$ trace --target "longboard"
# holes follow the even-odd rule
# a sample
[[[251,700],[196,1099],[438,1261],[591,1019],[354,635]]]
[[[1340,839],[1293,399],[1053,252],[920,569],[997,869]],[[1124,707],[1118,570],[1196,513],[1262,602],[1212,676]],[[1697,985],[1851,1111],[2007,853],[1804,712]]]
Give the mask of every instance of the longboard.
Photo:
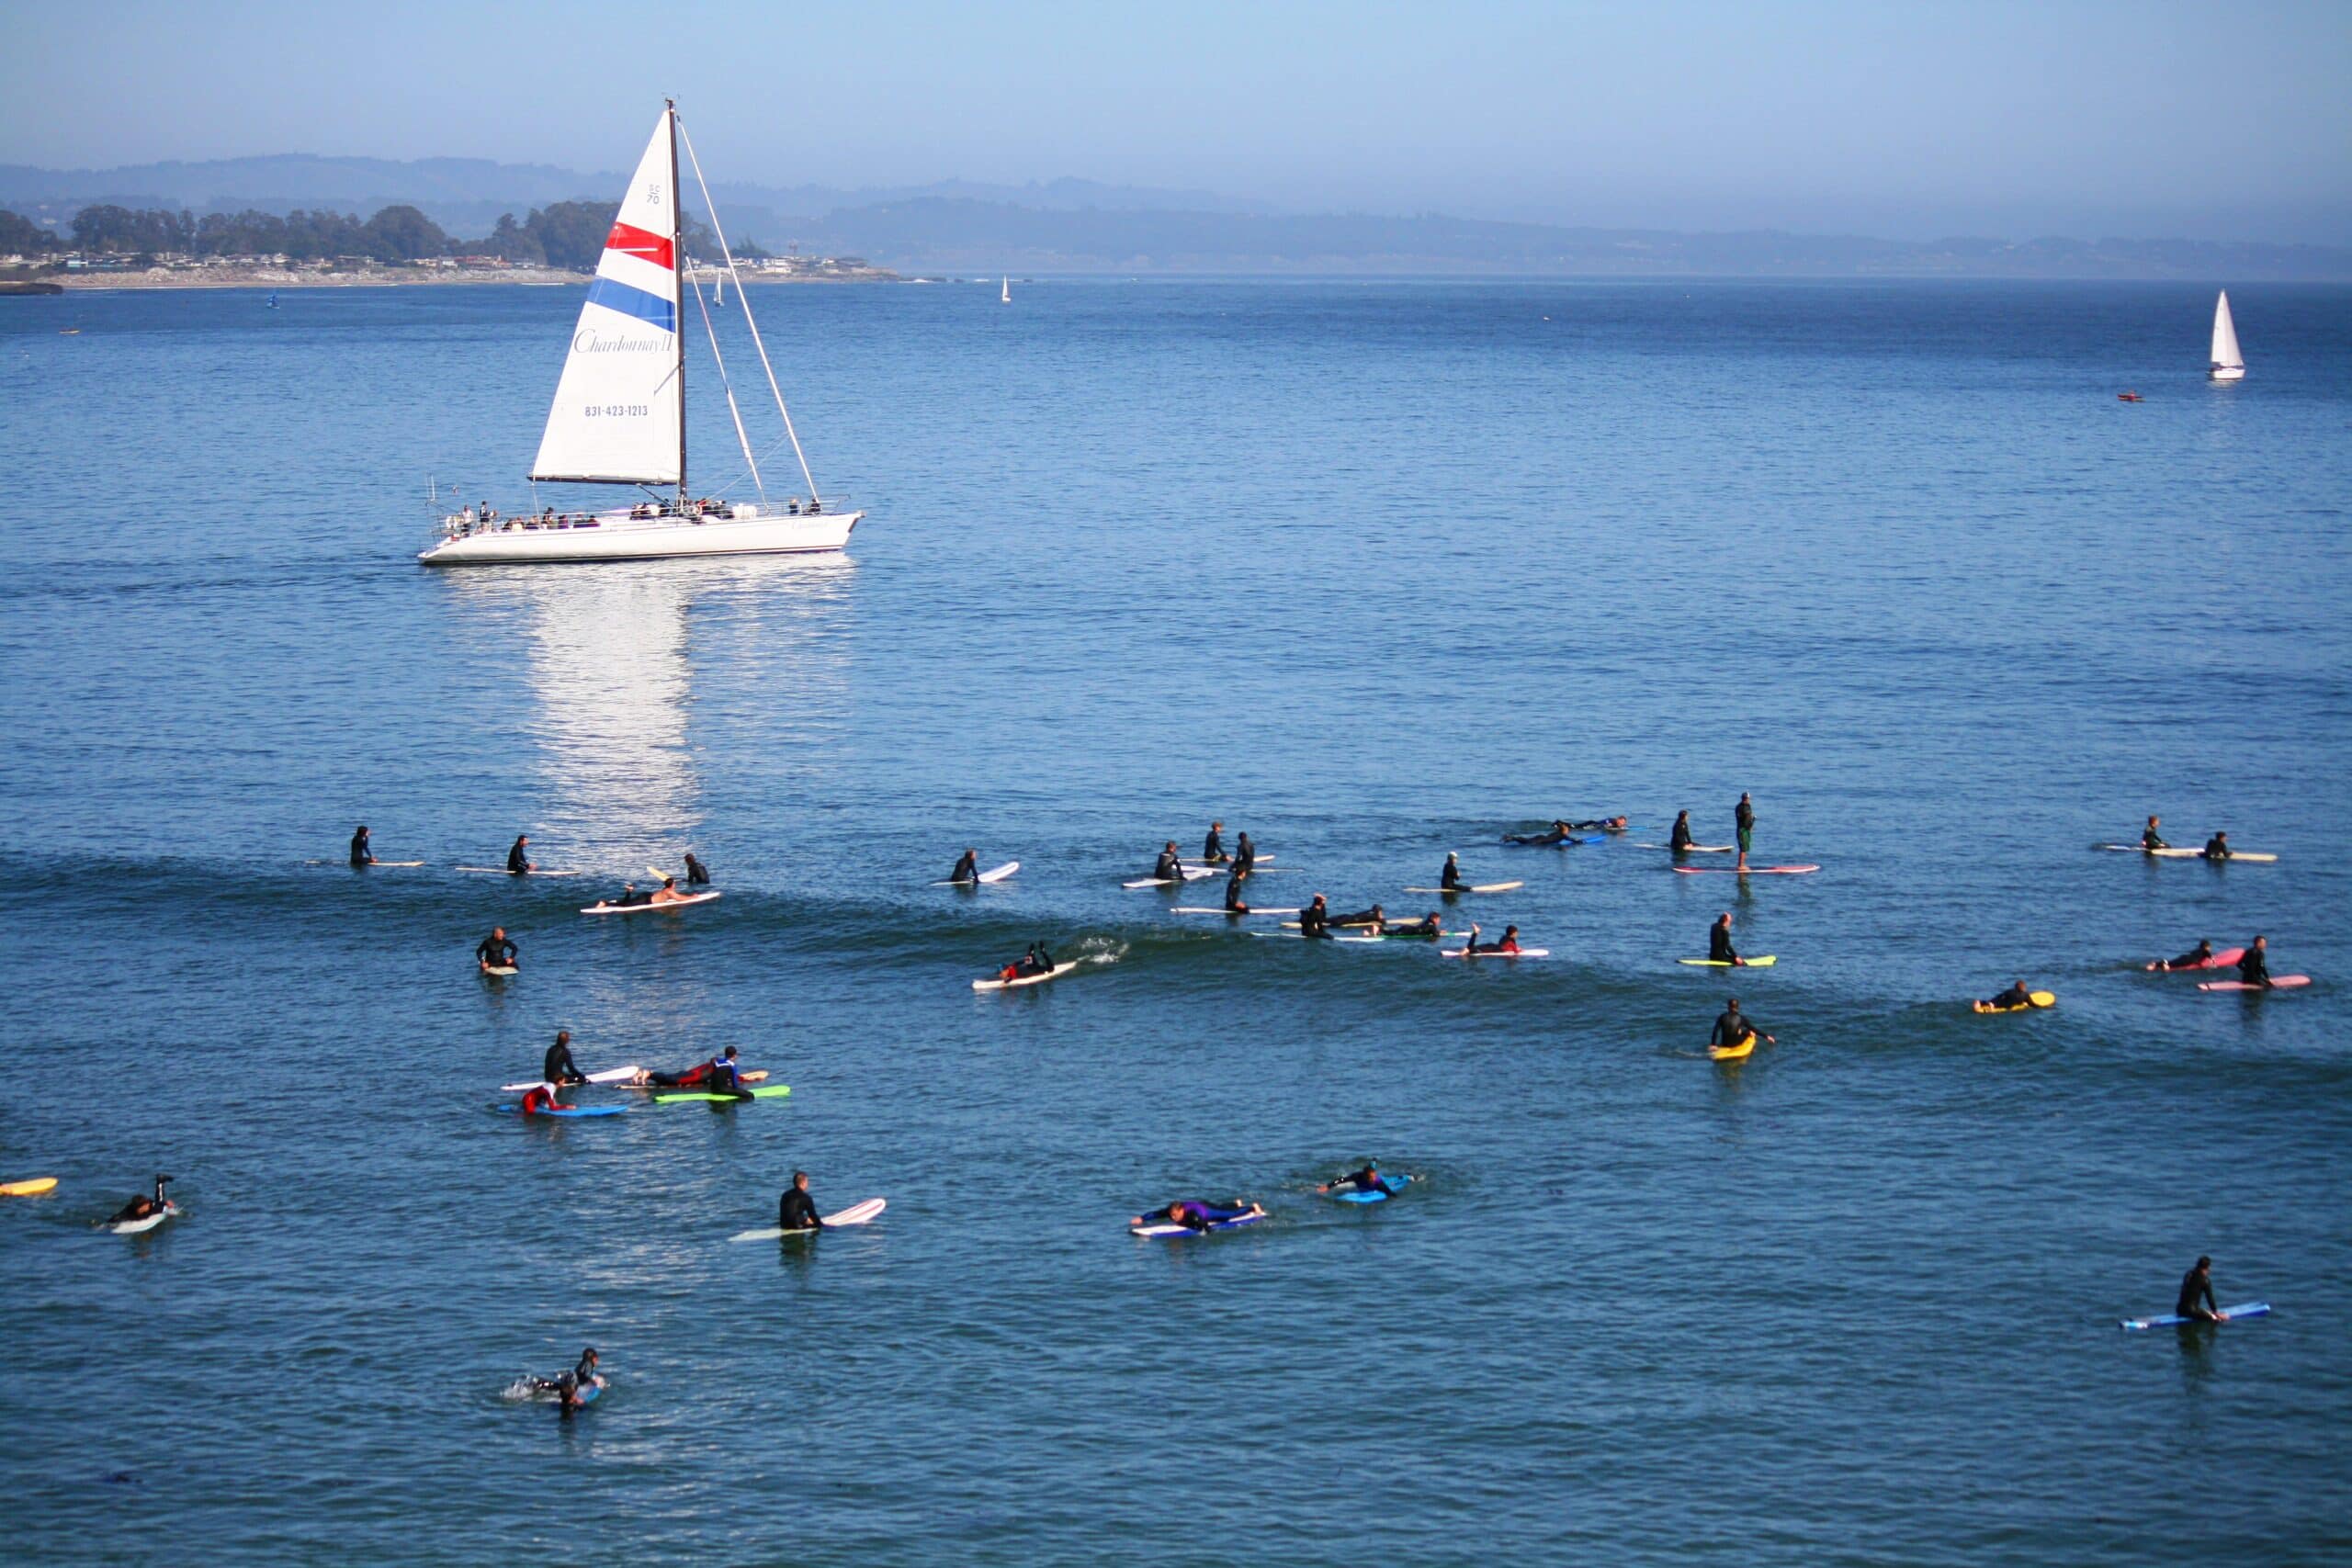
[[[2173,846],[2154,850],[2143,849],[2140,846],[2107,843],[2096,847],[2106,851],[2141,854],[2147,858],[2178,860],[2205,859],[2202,847]],[[2223,863],[2227,861],[2241,861],[2257,863],[2270,863],[2278,860],[2276,852],[2234,852],[2214,863]]]
[[[629,915],[663,910],[671,910],[710,902],[721,897],[719,891],[713,890],[659,901],[630,905],[604,902],[582,908],[580,912],[584,915]]]
[[[2176,1314],[2165,1314],[2146,1318],[2120,1320],[2120,1327],[2125,1331],[2143,1330],[2155,1327],[2186,1325],[2208,1320]],[[2216,1314],[2221,1322],[2267,1315],[2272,1310],[2268,1303],[2256,1302],[2245,1303],[2223,1310]]]
[[[1357,1190],[1332,1192],[1328,1195],[1336,1201],[1359,1204],[1366,1204],[1384,1201],[1404,1189],[1414,1179],[1409,1175],[1380,1177],[1380,1186],[1368,1190]]]
[[[52,1190],[60,1184],[57,1178],[41,1178],[0,1184],[0,1196],[17,1197],[37,1196]]]
[[[350,869],[392,869],[422,867],[425,863],[419,861],[399,862],[389,862],[379,860],[366,863],[362,864],[350,866]]]
[[[104,1228],[115,1235],[136,1235],[151,1231],[180,1213],[176,1203],[168,1201],[158,1212],[143,1218],[106,1224]]]
[[[1677,853],[1726,853],[1735,852],[1736,845],[1709,845],[1692,844],[1677,851],[1673,846],[1645,842],[1635,844],[1634,847]]]
[[[741,1096],[697,1090],[675,1090],[653,1094],[652,1104],[661,1105],[686,1102],[731,1103],[744,1097]],[[792,1092],[788,1086],[768,1086],[749,1089],[749,1096],[755,1100],[786,1097]]]
[[[1437,894],[1451,897],[1465,894],[1495,894],[1524,887],[1524,881],[1509,881],[1500,883],[1445,888],[1419,886],[1407,886],[1404,891],[1416,894]]]
[[[630,1066],[588,1075],[582,1081],[587,1084],[606,1084],[621,1082],[633,1077],[642,1070],[639,1066]],[[501,1092],[526,1092],[546,1080],[535,1079],[500,1085]]]
[[[458,872],[523,876],[551,877],[571,877],[587,874],[583,870],[547,870],[535,868],[527,872],[513,872],[503,866],[480,866],[460,865],[451,868]]]
[[[1971,1002],[1972,1010],[1980,1014],[1997,1014],[2019,1012],[2031,1009],[2044,1009],[2055,1004],[2054,993],[2044,990],[2029,992],[2029,1004],[2021,1005],[1997,1006],[1989,1001],[1979,999]]]
[[[1020,987],[1042,983],[1061,977],[1080,965],[1074,961],[1058,964],[1047,972],[1008,979],[1000,978],[976,979],[971,984],[975,991],[988,991]]]
[[[1811,863],[1746,868],[1675,866],[1670,868],[1676,874],[1731,874],[1740,876],[1770,874],[1802,874],[1819,871],[1820,865]]]
[[[1312,939],[1302,931],[1253,931],[1249,934],[1254,937],[1272,939],[1327,942],[1341,943],[1363,943],[1375,942],[1383,939],[1367,935],[1337,935]]]
[[[2267,987],[2240,981],[2200,982],[2198,987],[2200,991],[2222,992],[2244,992],[2301,987],[2311,984],[2311,977],[2302,974],[2273,976]]]
[[[1298,908],[1266,908],[1253,907],[1246,910],[1231,910],[1212,907],[1174,907],[1170,913],[1192,915],[1225,915],[1238,917],[1248,915],[1263,915],[1268,916],[1295,915],[1304,912]]]
[[[833,1214],[821,1217],[823,1228],[831,1229],[866,1224],[879,1215],[887,1206],[887,1201],[880,1197],[861,1201]],[[729,1238],[731,1243],[781,1239],[790,1235],[815,1235],[819,1231],[805,1228],[792,1231],[773,1228],[741,1231]]]
[[[1776,955],[1763,955],[1746,959],[1743,964],[1736,964],[1727,962],[1709,959],[1684,958],[1676,960],[1679,964],[1692,966],[1729,967],[1747,967],[1753,968],[1772,966],[1777,963]]]
[[[621,1087],[655,1092],[676,1089],[695,1087],[692,1085],[665,1085],[647,1081],[625,1083]],[[759,1084],[772,1076],[769,1069],[753,1069],[738,1073],[739,1081],[747,1085]]]
[[[1441,956],[1451,958],[1542,958],[1550,956],[1549,950],[1541,948],[1522,948],[1513,952],[1498,952],[1485,948],[1474,950],[1466,949],[1441,950]]]
[[[1178,886],[1177,880],[1148,876],[1141,878],[1124,880],[1121,886],[1130,889]],[[1220,872],[1211,868],[1182,867],[1182,882],[1188,883],[1219,875]]]
[[[1015,874],[1020,868],[1020,862],[1012,862],[978,874],[977,878],[961,880],[950,879],[935,882],[932,886],[968,886],[974,883],[987,885],[998,883]]]
[[[2170,961],[2156,961],[2143,966],[2148,972],[2165,973],[2182,973],[2204,970],[2233,968],[2244,955],[2244,948],[2231,948],[2217,951],[2209,957],[2197,963],[2171,967]]]
[[[1160,1238],[1177,1238],[1208,1234],[1189,1226],[1165,1222],[1142,1225],[1130,1225],[1130,1234],[1139,1237]],[[1209,1232],[1223,1231],[1255,1224],[1268,1217],[1263,1212],[1242,1214],[1230,1219],[1209,1222]]]
[[[532,1117],[574,1118],[616,1115],[623,1113],[628,1108],[624,1106],[596,1106],[593,1107],[562,1107],[533,1112]],[[494,1113],[522,1115],[520,1104],[495,1104],[488,1108]]]

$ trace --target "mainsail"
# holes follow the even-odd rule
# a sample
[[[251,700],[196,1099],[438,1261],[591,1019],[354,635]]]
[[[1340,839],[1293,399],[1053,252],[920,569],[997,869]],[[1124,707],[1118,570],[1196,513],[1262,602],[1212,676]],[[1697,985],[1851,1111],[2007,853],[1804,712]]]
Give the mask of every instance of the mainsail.
[[[2213,369],[2244,369],[2244,364],[2225,289],[2219,296],[2212,332],[2211,359]]]
[[[532,479],[683,485],[684,459],[683,368],[677,252],[681,240],[672,110],[665,107],[617,211],[573,336],[532,472]]]

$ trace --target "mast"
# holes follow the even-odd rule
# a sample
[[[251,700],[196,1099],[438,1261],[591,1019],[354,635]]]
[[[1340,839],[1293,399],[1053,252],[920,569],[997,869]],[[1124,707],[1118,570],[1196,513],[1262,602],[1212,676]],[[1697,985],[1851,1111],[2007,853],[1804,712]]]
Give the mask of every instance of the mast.
[[[670,140],[673,271],[679,284],[679,297],[682,300],[685,261],[685,239],[681,195],[678,183],[677,127],[673,98],[665,98],[665,112]],[[679,454],[678,502],[682,512],[687,496],[686,440],[686,409],[684,390],[685,360],[683,314],[681,310],[674,335],[679,415],[678,443]]]

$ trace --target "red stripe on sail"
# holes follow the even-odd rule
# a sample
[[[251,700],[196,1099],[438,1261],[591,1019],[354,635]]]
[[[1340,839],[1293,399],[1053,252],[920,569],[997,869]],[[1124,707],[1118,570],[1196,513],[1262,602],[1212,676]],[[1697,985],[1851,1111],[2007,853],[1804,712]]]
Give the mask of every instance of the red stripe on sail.
[[[647,260],[669,269],[674,264],[672,239],[616,220],[613,226],[605,243],[605,249],[623,253]]]

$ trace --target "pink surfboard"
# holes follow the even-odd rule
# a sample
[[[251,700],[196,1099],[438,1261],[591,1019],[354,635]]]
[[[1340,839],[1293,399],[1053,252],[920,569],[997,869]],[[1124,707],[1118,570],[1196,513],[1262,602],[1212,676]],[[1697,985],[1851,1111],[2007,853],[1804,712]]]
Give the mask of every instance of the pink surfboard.
[[[1763,867],[1750,867],[1744,871],[1736,868],[1677,866],[1670,868],[1679,874],[1723,874],[1744,875],[1811,874],[1821,869],[1818,864],[1795,864]]]
[[[2200,983],[2198,987],[2200,991],[2222,992],[2242,992],[2300,987],[2311,984],[2311,976],[2300,975],[2273,976],[2269,988],[2240,981],[2222,981]]]
[[[2230,948],[2218,951],[2208,958],[2193,964],[2182,965],[2165,971],[2163,962],[2152,963],[2144,966],[2148,971],[2179,973],[2196,970],[2210,970],[2233,968],[2244,955],[2244,948]]]

